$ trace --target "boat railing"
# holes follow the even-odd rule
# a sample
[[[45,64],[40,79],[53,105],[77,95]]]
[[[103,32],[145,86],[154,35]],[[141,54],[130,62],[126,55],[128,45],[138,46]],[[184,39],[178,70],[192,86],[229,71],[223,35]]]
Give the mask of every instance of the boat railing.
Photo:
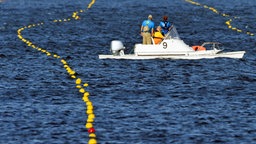
[[[220,48],[220,44],[222,43],[216,42],[205,42],[200,46],[207,48],[215,49],[220,50],[224,50]]]

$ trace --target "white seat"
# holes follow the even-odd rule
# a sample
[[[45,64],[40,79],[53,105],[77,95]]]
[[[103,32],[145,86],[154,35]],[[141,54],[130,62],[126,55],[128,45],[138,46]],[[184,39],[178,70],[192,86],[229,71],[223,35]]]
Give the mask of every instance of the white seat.
[[[151,36],[152,44],[155,45],[154,38],[152,37]]]

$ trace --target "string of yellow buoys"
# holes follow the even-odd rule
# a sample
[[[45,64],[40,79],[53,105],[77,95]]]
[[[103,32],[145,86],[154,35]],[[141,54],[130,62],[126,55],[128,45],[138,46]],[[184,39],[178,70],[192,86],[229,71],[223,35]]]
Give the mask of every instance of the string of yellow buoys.
[[[215,13],[227,18],[229,19],[224,23],[226,24],[228,28],[232,30],[240,33],[244,33],[250,36],[254,36],[254,33],[253,33],[249,31],[245,31],[241,29],[235,27],[230,24],[233,22],[233,19],[237,19],[239,17],[231,17],[230,15],[223,13],[221,13],[216,9],[212,7],[205,5],[199,3],[192,0],[185,0],[185,1],[194,5],[200,6],[206,9],[208,9],[214,12]]]
[[[89,98],[90,94],[85,89],[87,86],[88,88],[88,83],[83,83],[81,78],[79,78],[76,76],[76,72],[71,68],[66,60],[59,55],[55,53],[49,51],[43,48],[39,47],[29,40],[23,37],[22,35],[22,31],[32,28],[38,27],[44,25],[43,21],[39,23],[32,24],[19,28],[17,31],[17,35],[19,39],[30,47],[50,57],[52,57],[58,59],[63,65],[63,66],[67,72],[69,74],[70,78],[75,79],[75,81],[76,87],[83,96],[82,99],[86,104],[86,109],[87,119],[85,127],[87,130],[89,135],[89,139],[88,144],[97,144],[96,136],[94,127],[93,125],[95,116],[94,113],[94,108],[92,103]],[[81,10],[74,12],[73,13],[71,17],[63,19],[56,19],[51,22],[52,23],[68,22],[72,20],[79,20],[80,18],[79,13],[82,13],[89,9],[94,4],[96,0],[92,0],[87,7],[87,9],[85,10]]]

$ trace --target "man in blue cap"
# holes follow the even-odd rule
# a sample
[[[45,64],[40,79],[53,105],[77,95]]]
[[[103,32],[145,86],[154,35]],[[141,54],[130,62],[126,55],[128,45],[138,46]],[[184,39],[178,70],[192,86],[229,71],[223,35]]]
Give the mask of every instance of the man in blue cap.
[[[141,35],[143,38],[143,44],[152,44],[152,41],[151,36],[153,36],[154,30],[154,22],[151,20],[153,19],[152,15],[149,15],[147,20],[144,20],[141,26]]]

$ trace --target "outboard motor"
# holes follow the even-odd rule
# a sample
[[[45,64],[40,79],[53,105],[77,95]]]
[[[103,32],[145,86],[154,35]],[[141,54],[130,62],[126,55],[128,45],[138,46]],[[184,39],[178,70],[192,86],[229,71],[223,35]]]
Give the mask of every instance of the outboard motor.
[[[124,51],[125,47],[124,47],[122,42],[118,40],[114,40],[112,41],[111,42],[111,51],[113,55],[117,56],[124,55]]]

